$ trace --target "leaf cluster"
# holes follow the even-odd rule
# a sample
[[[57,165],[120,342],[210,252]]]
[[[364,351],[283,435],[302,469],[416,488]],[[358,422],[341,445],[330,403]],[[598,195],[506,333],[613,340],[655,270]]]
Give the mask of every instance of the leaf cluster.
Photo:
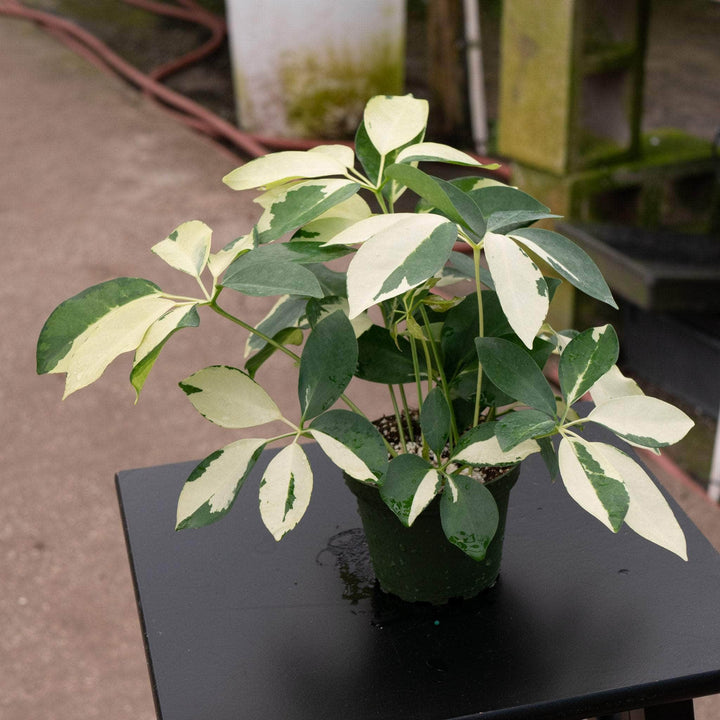
[[[280,421],[287,431],[270,437],[240,439],[208,455],[189,476],[178,501],[177,528],[200,527],[225,516],[262,451],[271,443],[285,441],[264,472],[260,488],[260,512],[269,531],[279,540],[301,520],[312,494],[313,473],[299,440],[311,437],[347,475],[375,486],[401,522],[409,526],[436,496],[442,493],[441,518],[449,540],[480,560],[497,529],[497,509],[489,489],[477,479],[477,468],[511,468],[532,453],[541,453],[553,478],[559,473],[572,498],[614,532],[623,524],[685,558],[684,536],[654,483],[628,455],[607,444],[587,442],[580,432],[585,422],[602,425],[630,444],[655,449],[679,440],[692,424],[678,409],[645,395],[617,369],[618,341],[612,326],[559,332],[547,322],[549,303],[560,281],[615,307],[611,293],[594,262],[568,238],[533,224],[557,216],[523,191],[488,178],[476,158],[446,145],[426,141],[427,102],[408,96],[373,98],[367,106],[352,149],[338,144],[274,153],[244,164],[223,179],[234,190],[259,189],[260,216],[251,230],[212,253],[212,230],[200,220],[186,221],[151,249],[164,261],[197,281],[198,297],[172,295],[145,279],[120,278],[97,285],[62,303],[48,319],[38,340],[37,367],[40,373],[67,373],[65,396],[95,381],[118,355],[134,350],[130,380],[138,397],[161,350],[174,333],[200,324],[200,310],[215,312],[248,332],[244,367],[212,366],[200,370],[179,383],[192,405],[212,423],[237,430]],[[351,397],[352,379],[386,385],[400,437],[399,447],[390,445]],[[288,419],[256,378],[264,364],[279,352],[297,365],[298,414]],[[227,311],[220,298],[226,292],[277,299],[270,312],[256,325]],[[425,161],[475,167],[478,174],[447,181],[418,168]],[[560,392],[557,396],[542,370],[554,355],[559,361]],[[582,421],[572,407],[589,392],[596,406]],[[417,454],[407,451],[417,435],[407,394],[414,395],[420,424]],[[415,212],[396,211],[396,203],[406,192],[415,196]],[[442,288],[465,282],[463,293],[448,295]]]

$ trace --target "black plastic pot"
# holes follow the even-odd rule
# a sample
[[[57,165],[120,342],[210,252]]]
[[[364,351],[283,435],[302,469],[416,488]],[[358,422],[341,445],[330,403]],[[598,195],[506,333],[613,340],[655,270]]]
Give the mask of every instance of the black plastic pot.
[[[410,528],[405,527],[383,501],[377,489],[346,476],[346,483],[357,499],[358,508],[376,577],[382,589],[410,602],[427,602],[437,605],[444,604],[455,598],[469,599],[495,584],[499,573],[507,512],[510,492],[518,479],[520,467],[518,464],[487,484],[498,506],[499,522],[496,534],[489,546],[485,558],[480,561],[472,559],[448,541],[441,526],[439,496],[418,517]]]

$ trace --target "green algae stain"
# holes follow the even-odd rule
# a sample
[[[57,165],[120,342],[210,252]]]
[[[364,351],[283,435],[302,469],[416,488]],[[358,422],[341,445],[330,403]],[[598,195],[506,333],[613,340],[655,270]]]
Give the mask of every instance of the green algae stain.
[[[330,47],[324,50],[317,48],[306,54],[287,54],[280,62],[280,76],[285,100],[288,123],[294,134],[307,137],[338,138],[350,138],[361,119],[364,106],[370,97],[381,94],[398,94],[402,92],[404,77],[404,62],[403,43],[380,39],[365,49],[364,55],[358,59],[348,48]]]

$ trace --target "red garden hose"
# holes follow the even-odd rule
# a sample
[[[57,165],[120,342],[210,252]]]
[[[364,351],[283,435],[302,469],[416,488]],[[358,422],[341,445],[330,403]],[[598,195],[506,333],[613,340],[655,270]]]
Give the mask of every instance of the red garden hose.
[[[192,0],[177,0],[177,5],[151,0],[123,0],[127,3],[148,11],[199,24],[209,29],[212,35],[204,44],[182,57],[167,63],[145,74],[127,62],[96,37],[73,22],[50,13],[26,7],[18,0],[0,0],[0,15],[33,21],[64,42],[75,52],[103,70],[115,72],[153,98],[182,121],[197,130],[230,144],[246,157],[253,158],[265,154],[270,150],[294,149],[303,150],[322,144],[327,140],[279,138],[244,132],[195,102],[163,85],[160,80],[206,57],[220,47],[226,35],[225,21]],[[509,179],[508,170],[500,170],[494,173],[502,179]],[[493,159],[476,157],[485,164],[494,163]]]

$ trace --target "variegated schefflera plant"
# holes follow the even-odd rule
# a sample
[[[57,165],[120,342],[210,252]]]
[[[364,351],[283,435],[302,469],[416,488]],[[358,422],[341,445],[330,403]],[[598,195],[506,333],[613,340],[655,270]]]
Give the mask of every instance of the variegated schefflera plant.
[[[329,144],[306,151],[280,151],[249,162],[223,178],[232,190],[263,189],[256,201],[263,210],[254,228],[213,254],[210,228],[196,220],[184,223],[151,250],[174,268],[197,279],[197,297],[174,296],[146,279],[118,278],[90,288],[61,304],[46,321],[37,346],[38,373],[67,373],[65,396],[93,382],[119,354],[135,351],[129,380],[138,395],[165,342],[177,331],[199,325],[199,310],[213,311],[249,333],[244,369],[219,365],[202,369],[179,383],[190,401],[204,417],[225,428],[255,428],[276,420],[288,427],[281,435],[239,439],[206,457],[189,476],[178,499],[177,528],[200,527],[226,515],[260,454],[273,443],[284,442],[265,469],[259,489],[260,513],[269,531],[279,540],[300,521],[310,500],[314,474],[299,440],[311,437],[340,469],[357,480],[377,486],[385,502],[406,526],[441,492],[441,521],[449,541],[480,560],[497,529],[497,509],[489,490],[470,476],[475,466],[510,466],[540,452],[553,478],[559,473],[571,497],[614,532],[625,523],[637,533],[686,559],[685,537],[662,494],[638,463],[614,445],[586,440],[581,433],[587,423],[605,426],[628,444],[655,450],[683,438],[693,421],[670,404],[646,395],[617,369],[618,341],[612,326],[558,332],[546,321],[551,295],[563,280],[595,299],[616,306],[599,270],[585,253],[560,233],[532,226],[552,213],[521,190],[478,175],[445,181],[418,168],[425,161],[483,168],[471,155],[424,139],[428,110],[426,101],[407,96],[373,98],[367,105],[352,148]],[[423,447],[417,455],[392,448],[352,398],[352,378],[386,385],[403,444],[412,434],[406,387],[416,388]],[[254,376],[274,352],[289,356],[298,368],[298,416],[288,419]],[[278,297],[269,314],[256,326],[223,307],[224,294]],[[559,397],[542,371],[552,354],[559,355]],[[447,298],[435,288],[463,279],[469,282],[467,295]],[[417,196],[413,212],[396,212],[396,202],[408,191]],[[581,418],[573,407],[589,392],[595,406]],[[336,259],[345,257],[346,271],[333,270]],[[535,260],[554,271],[552,278],[544,276]]]

